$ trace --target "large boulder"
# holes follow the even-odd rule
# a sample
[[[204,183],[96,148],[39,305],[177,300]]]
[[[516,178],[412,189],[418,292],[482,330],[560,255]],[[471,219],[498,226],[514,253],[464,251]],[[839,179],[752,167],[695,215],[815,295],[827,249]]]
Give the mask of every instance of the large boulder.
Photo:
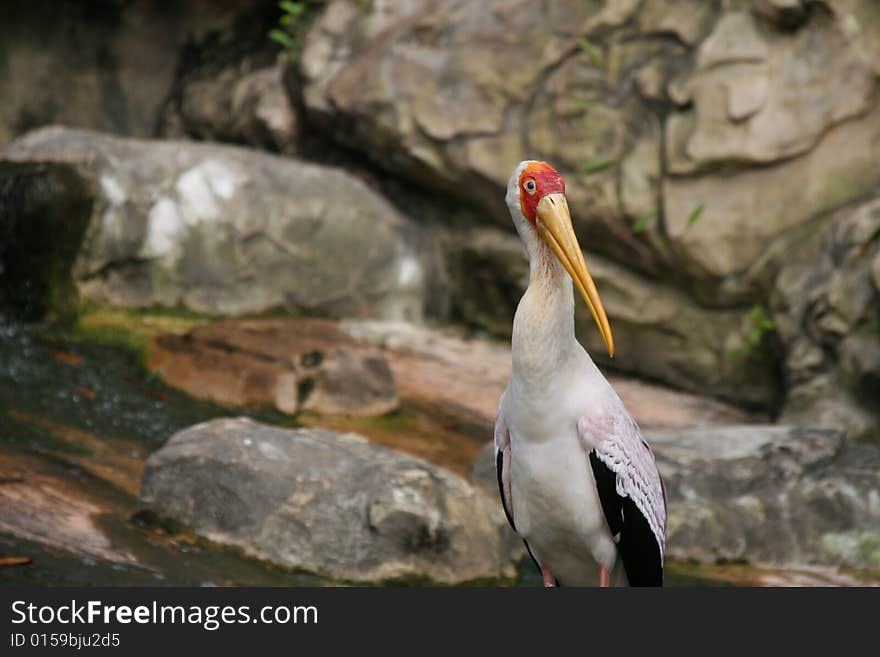
[[[141,496],[144,503],[162,516],[181,522],[214,541],[241,547],[249,553],[289,567],[307,570],[339,579],[364,582],[423,576],[437,582],[456,583],[481,578],[511,577],[515,572],[504,518],[498,507],[463,479],[429,463],[369,443],[360,436],[315,429],[284,430],[240,418],[214,420],[177,433],[147,461]]]
[[[181,306],[201,313],[239,315],[277,309],[333,315],[421,318],[425,270],[415,244],[415,227],[367,185],[342,171],[234,147],[184,142],[121,139],[81,130],[48,127],[19,138],[2,153],[8,161],[67,163],[92,182],[94,197],[90,226],[73,271],[79,290],[85,297],[127,306]]]
[[[847,441],[839,430],[779,425],[732,425],[689,428],[645,430],[644,434],[655,453],[668,496],[667,555],[673,558],[705,561],[744,560],[752,563],[788,566],[817,565],[880,569],[880,446]],[[487,493],[496,490],[493,446],[489,443],[472,466],[472,476]]]

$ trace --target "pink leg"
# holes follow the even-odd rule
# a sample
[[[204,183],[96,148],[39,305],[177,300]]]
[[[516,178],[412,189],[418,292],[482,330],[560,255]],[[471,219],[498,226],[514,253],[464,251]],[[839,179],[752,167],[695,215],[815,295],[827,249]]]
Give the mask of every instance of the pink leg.
[[[555,578],[547,566],[541,565],[541,571],[543,582],[544,587],[556,587],[557,583]]]
[[[610,575],[608,571],[604,566],[600,566],[599,579],[599,586],[604,588],[605,587],[610,587]]]

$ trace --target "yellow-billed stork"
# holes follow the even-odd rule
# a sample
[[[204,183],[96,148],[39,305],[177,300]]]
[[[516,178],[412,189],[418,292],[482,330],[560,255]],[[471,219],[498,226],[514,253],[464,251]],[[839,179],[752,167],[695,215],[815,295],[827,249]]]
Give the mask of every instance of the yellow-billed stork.
[[[506,515],[541,571],[544,585],[582,586],[596,584],[662,585],[666,519],[665,491],[653,454],[623,403],[575,337],[572,281],[588,306],[611,356],[614,348],[609,322],[574,232],[565,195],[565,184],[561,175],[548,163],[524,160],[515,170],[508,183],[506,202],[530,260],[530,283],[517,307],[512,328],[512,375],[500,400],[494,434],[499,490]]]

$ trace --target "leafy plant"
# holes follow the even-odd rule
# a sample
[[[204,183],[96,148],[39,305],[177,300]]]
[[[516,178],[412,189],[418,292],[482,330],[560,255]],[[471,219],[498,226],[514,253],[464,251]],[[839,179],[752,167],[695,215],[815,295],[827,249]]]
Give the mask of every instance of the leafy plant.
[[[692,226],[700,217],[705,209],[705,205],[701,202],[693,210],[688,217],[687,222],[687,227]]]
[[[637,216],[632,226],[633,233],[641,233],[645,231],[647,227],[648,222],[653,218],[653,213],[647,212]]]
[[[603,57],[598,47],[586,36],[582,36],[578,41],[578,44],[581,50],[592,62],[597,67],[601,67],[603,63]]]
[[[284,48],[289,58],[294,59],[299,55],[301,47],[301,41],[300,37],[307,8],[305,2],[290,0],[281,0],[278,5],[282,12],[279,22],[279,27],[273,29],[268,32],[268,37]]]
[[[581,172],[582,179],[585,181],[588,176],[599,171],[606,169],[614,163],[614,159],[606,157],[598,157],[582,165]]]
[[[773,320],[767,313],[761,304],[754,306],[747,317],[747,327],[743,344],[737,348],[729,350],[726,354],[728,358],[738,358],[752,353],[758,350],[762,344],[766,335],[776,330],[776,326]]]

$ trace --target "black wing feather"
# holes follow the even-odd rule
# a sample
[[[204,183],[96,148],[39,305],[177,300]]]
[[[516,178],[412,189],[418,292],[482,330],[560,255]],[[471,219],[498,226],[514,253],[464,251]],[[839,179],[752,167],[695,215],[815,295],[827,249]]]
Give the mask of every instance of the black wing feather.
[[[630,498],[621,496],[617,493],[615,473],[591,450],[589,456],[603,512],[612,535],[618,538],[617,546],[630,586],[663,586],[663,566],[660,548],[648,522]]]
[[[503,509],[507,519],[510,525],[516,533],[516,527],[513,519],[511,510],[508,507],[505,498],[503,482],[503,450],[498,450],[496,454],[496,466],[497,480],[499,489],[499,493]]]
[[[516,532],[516,527],[513,519],[512,512],[507,505],[504,493],[503,482],[503,450],[498,450],[496,454],[496,472],[500,498],[505,515],[512,529]],[[523,540],[524,544],[530,557],[536,568],[540,571],[541,567],[534,555],[527,541]]]

